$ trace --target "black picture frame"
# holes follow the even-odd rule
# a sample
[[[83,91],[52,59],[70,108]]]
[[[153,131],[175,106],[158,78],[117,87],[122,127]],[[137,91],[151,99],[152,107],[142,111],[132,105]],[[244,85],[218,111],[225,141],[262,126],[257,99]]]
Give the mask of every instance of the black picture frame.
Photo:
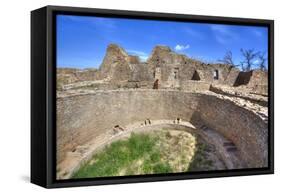
[[[223,177],[249,175],[270,174],[274,173],[274,20],[268,20],[224,17],[160,13],[132,11],[101,9],[85,8],[54,6],[47,6],[31,12],[31,182],[38,185],[48,188],[80,186],[128,183],[155,181],[163,181],[204,178]],[[124,18],[147,19],[170,21],[184,21],[200,23],[233,24],[233,25],[262,26],[268,27],[268,57],[269,65],[268,69],[269,77],[268,89],[269,97],[269,115],[268,130],[269,128],[268,140],[269,144],[268,157],[269,164],[268,168],[244,169],[200,172],[168,174],[115,177],[80,179],[56,180],[56,88],[56,24],[55,15],[57,14],[85,15]]]

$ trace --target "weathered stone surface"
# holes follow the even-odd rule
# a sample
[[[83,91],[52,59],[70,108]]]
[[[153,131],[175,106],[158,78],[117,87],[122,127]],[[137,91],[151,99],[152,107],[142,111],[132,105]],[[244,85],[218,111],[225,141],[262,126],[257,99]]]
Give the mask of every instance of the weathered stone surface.
[[[60,98],[57,101],[58,113],[57,124],[58,146],[57,151],[58,163],[64,159],[66,153],[78,145],[84,145],[89,141],[111,130],[116,125],[125,126],[131,123],[142,121],[148,118],[152,120],[170,119],[178,117],[184,120],[195,124],[200,123],[210,127],[232,141],[237,147],[245,163],[250,167],[262,167],[267,166],[267,137],[268,133],[266,124],[258,115],[235,104],[228,100],[219,98],[215,96],[177,91],[159,90],[128,90],[120,91],[97,92],[96,93]],[[231,119],[225,119],[226,114]]]
[[[131,74],[130,77],[128,81],[137,81],[141,82],[140,81],[144,82],[147,81],[151,81],[153,80],[153,76],[148,71],[147,64],[143,63],[136,64],[134,63],[129,65],[131,70]]]
[[[141,63],[139,57],[137,56],[129,55],[129,63],[133,64],[137,64]]]
[[[212,84],[209,89],[211,91],[216,93],[221,94],[228,96],[237,97],[248,100],[248,101],[267,107],[268,105],[268,100],[267,96],[259,95],[252,93],[252,88],[244,87],[237,87],[235,88],[223,85],[216,85]]]
[[[196,92],[202,91],[206,91],[210,90],[210,85],[212,84],[202,81],[198,81],[189,80],[185,81],[181,81],[180,85],[181,85],[180,89],[185,91]]]
[[[235,83],[240,71],[238,70],[240,69],[234,68],[230,68],[229,72],[228,70],[228,75],[226,77],[225,82],[224,80],[223,84],[231,86],[234,86]]]
[[[155,46],[146,62],[140,62],[139,57],[137,56],[128,55],[124,49],[115,44],[110,44],[107,49],[105,56],[99,70],[91,69],[82,70],[66,68],[58,69],[58,77],[62,80],[62,84],[67,84],[79,81],[87,81],[102,80],[114,83],[127,81],[144,82],[152,82],[158,79],[160,88],[180,88],[185,81],[192,80],[204,81],[208,83],[223,84],[231,86],[237,86],[246,85],[254,91],[258,91],[258,93],[264,94],[267,90],[268,73],[265,71],[255,70],[247,72],[241,72],[236,68],[226,64],[207,64],[198,60],[192,59],[184,55],[176,53],[166,46]],[[196,74],[196,80],[194,77]]]
[[[215,129],[217,131],[225,137],[233,142],[236,146],[242,159],[248,167],[267,167],[268,163],[268,128],[266,123],[259,117],[254,113],[243,108],[244,107],[237,106],[232,102],[228,100],[220,100],[218,101],[216,97],[212,96],[208,96],[204,95],[200,100],[198,106],[199,110],[194,114],[195,122],[204,123],[211,128]]]
[[[115,44],[110,44],[106,50],[106,54],[101,65],[100,69],[102,78],[113,81],[114,80],[128,80],[130,77],[130,73],[129,60],[129,56],[125,51],[124,49]]]
[[[178,118],[183,123],[191,123],[196,131],[210,144],[214,144],[224,161],[227,169],[242,168],[250,168],[267,167],[268,145],[268,109],[267,104],[268,98],[267,83],[269,74],[265,71],[258,71],[242,72],[238,69],[225,64],[206,64],[202,62],[174,52],[167,46],[156,46],[146,62],[141,62],[137,56],[128,55],[124,49],[112,43],[108,47],[100,69],[87,69],[83,70],[67,68],[58,68],[57,73],[58,82],[57,101],[57,166],[77,166],[74,161],[82,161],[81,157],[86,160],[91,155],[84,149],[91,141],[96,149],[102,144],[111,142],[113,126],[120,126],[125,130],[124,126],[129,126],[136,123],[142,126],[144,120],[157,121],[172,121]],[[74,169],[69,168],[68,173]],[[135,128],[130,128],[133,132]]]
[[[237,78],[235,85],[237,86],[242,85],[248,85],[249,87],[253,87],[257,85],[268,85],[268,73],[267,71],[257,70],[252,70],[248,72],[240,72],[238,77]]]

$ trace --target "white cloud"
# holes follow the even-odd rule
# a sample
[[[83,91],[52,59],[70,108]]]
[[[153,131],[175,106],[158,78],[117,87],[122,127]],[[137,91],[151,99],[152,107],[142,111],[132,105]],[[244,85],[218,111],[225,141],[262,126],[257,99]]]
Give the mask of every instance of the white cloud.
[[[221,25],[214,24],[210,25],[210,28],[213,32],[216,40],[221,44],[225,44],[230,43],[238,39],[238,35],[231,30],[228,26],[224,25]]]
[[[201,40],[205,39],[205,37],[203,33],[197,30],[193,30],[192,28],[184,28],[184,32],[189,36],[191,36],[191,37],[196,39]]]
[[[144,56],[139,56],[140,60],[144,62],[148,59],[148,55],[142,55]]]
[[[182,45],[178,44],[173,48],[177,51],[182,51],[187,49],[190,48],[190,45],[186,44],[187,45]]]
[[[148,54],[142,51],[134,50],[127,49],[128,54],[133,55],[137,55],[140,59],[142,61],[146,61],[148,58],[149,57]]]
[[[256,60],[252,62],[256,65],[260,63],[259,59],[256,59]]]
[[[216,32],[217,32],[228,35],[230,32],[228,29],[225,25],[221,25],[213,24],[212,26],[211,24],[211,29]]]

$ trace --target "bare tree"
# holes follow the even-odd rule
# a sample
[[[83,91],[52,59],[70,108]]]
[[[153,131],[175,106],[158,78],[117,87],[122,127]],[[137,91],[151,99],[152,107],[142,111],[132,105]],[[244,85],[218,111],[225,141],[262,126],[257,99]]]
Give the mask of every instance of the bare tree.
[[[238,66],[234,64],[232,52],[231,51],[227,51],[224,56],[223,59],[217,60],[220,62],[230,65],[232,67]]]
[[[240,68],[241,66],[242,71],[246,71],[246,69],[244,65],[244,62],[241,61],[239,64]]]
[[[246,71],[250,71],[252,68],[253,65],[254,67],[254,60],[259,54],[259,52],[255,52],[254,49],[249,49],[247,50],[241,49],[241,52],[243,56],[246,59],[242,62],[243,64],[243,68],[245,64],[245,69]]]
[[[265,56],[266,53],[264,51],[263,53],[259,53],[258,57],[259,61],[259,69],[261,70],[265,70],[266,68],[265,64],[267,59]]]

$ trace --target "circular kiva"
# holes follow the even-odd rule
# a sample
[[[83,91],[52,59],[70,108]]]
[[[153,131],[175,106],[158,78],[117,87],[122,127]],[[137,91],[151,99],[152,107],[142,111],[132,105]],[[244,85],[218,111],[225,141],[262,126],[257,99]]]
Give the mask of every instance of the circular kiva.
[[[174,129],[191,130],[201,136],[206,142],[215,146],[217,153],[224,163],[227,169],[267,167],[268,163],[268,133],[267,124],[257,115],[251,111],[239,106],[230,100],[218,98],[217,96],[205,94],[171,90],[160,90],[141,89],[137,90],[121,90],[103,91],[87,94],[82,94],[57,98],[57,178],[60,179],[68,178],[85,162],[91,158],[94,152],[103,146],[134,131],[167,128]]]

